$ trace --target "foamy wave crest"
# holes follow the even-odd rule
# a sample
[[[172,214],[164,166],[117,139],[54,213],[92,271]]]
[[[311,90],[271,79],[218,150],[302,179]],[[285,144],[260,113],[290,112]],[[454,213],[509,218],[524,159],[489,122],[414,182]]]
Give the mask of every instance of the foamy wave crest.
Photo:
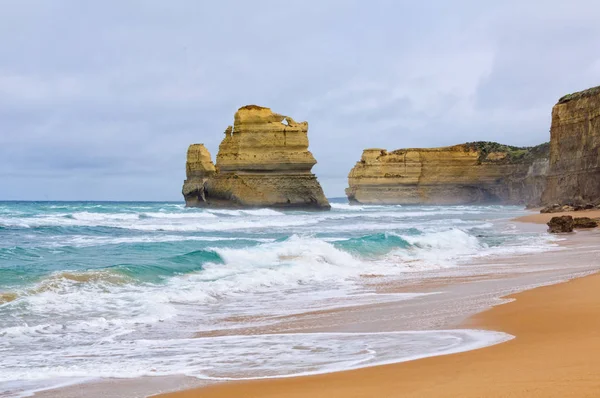
[[[27,228],[31,228],[30,224],[26,221],[26,219],[14,217],[0,217],[0,227],[8,227]]]
[[[361,211],[367,209],[365,208],[373,207],[377,207],[375,206],[369,206],[353,204],[343,203],[330,203],[331,207],[334,210],[351,211]]]
[[[72,341],[89,341],[90,337],[112,335],[116,333],[126,333],[130,327],[140,324],[152,324],[172,317],[175,313],[173,307],[168,304],[168,299],[153,294],[151,287],[132,283],[131,279],[124,275],[106,270],[74,273],[59,272],[49,276],[34,286],[14,292],[15,298],[0,308],[0,317],[3,310],[9,311],[22,321],[14,325],[0,329],[0,337],[18,339],[35,340],[44,335],[50,340],[62,338],[66,333]]]
[[[207,236],[173,235],[142,235],[138,236],[111,237],[97,236],[75,236],[69,237],[57,242],[53,242],[48,246],[53,247],[59,247],[66,246],[83,247],[109,245],[125,244],[148,243],[186,242],[187,241],[210,242],[217,242],[221,241],[226,242],[236,241],[243,242],[271,242],[275,240],[271,238],[237,238],[229,237]]]
[[[177,219],[181,220],[190,219],[214,219],[218,217],[210,212],[192,212],[178,213],[156,212],[148,212],[146,213],[142,213],[141,218],[147,218],[170,219]]]
[[[96,213],[84,211],[85,212],[78,212],[70,214],[66,214],[65,217],[70,218],[77,220],[97,222],[100,221],[124,221],[139,220],[139,214],[131,213]]]
[[[474,236],[458,228],[454,228],[449,230],[415,235],[401,235],[401,237],[409,243],[410,247],[406,249],[395,250],[391,252],[388,258],[393,259],[395,258],[404,263],[407,271],[423,271],[431,269],[452,267],[457,265],[457,260],[462,259],[475,254],[481,250],[487,248],[486,244],[481,242]]]
[[[222,248],[209,249],[219,254],[225,264],[217,266],[207,265],[200,277],[213,280],[231,281],[227,291],[246,291],[261,287],[280,285],[295,286],[306,283],[330,281],[341,281],[345,278],[356,276],[365,268],[365,264],[348,253],[338,249],[332,244],[321,239],[295,235],[283,241],[263,244],[258,246],[240,249]]]
[[[208,213],[221,215],[234,216],[248,215],[253,216],[281,216],[285,213],[276,210],[265,208],[259,209],[241,209],[237,210],[225,209],[211,209],[207,210]]]
[[[239,218],[230,217],[227,219],[217,219],[213,222],[199,222],[192,220],[193,222],[183,219],[179,222],[162,223],[158,224],[150,222],[148,223],[138,223],[131,225],[125,227],[127,228],[142,231],[157,231],[180,232],[223,231],[265,230],[269,230],[274,228],[287,229],[294,227],[304,226],[318,224],[319,220],[306,217],[271,217],[267,219],[261,218]]]
[[[317,224],[323,219],[316,217],[311,217],[304,215],[289,215],[269,209],[257,209],[253,210],[222,210],[178,212],[173,213],[163,212],[128,213],[98,213],[84,212],[51,214],[33,217],[0,217],[0,226],[22,228],[54,227],[103,227],[127,229],[150,232],[157,231],[182,232],[209,231],[240,231],[252,229],[287,228]]]
[[[229,309],[223,313],[248,315],[260,308],[263,313],[270,312],[279,315],[309,309],[324,309],[327,305],[340,306],[345,305],[338,299],[359,288],[364,274],[392,275],[406,270],[397,262],[361,260],[347,251],[319,238],[293,236],[285,240],[265,243],[245,248],[208,248],[172,258],[169,265],[123,265],[106,270],[77,273],[56,273],[6,303],[24,319],[52,319],[63,320],[52,325],[34,322],[8,330],[0,330],[0,335],[13,336],[20,333],[32,337],[42,334],[59,336],[67,331],[73,335],[88,334],[125,333],[129,325],[142,324],[151,325],[179,314],[182,309],[181,304],[218,305],[220,310]],[[368,296],[352,298],[353,305],[386,300],[382,295],[377,297]],[[382,237],[384,245],[405,245],[405,240]],[[248,297],[247,293],[254,296],[252,305],[240,306],[236,300]],[[279,304],[276,309],[267,304],[276,298]],[[218,316],[212,315],[210,322],[218,322]],[[409,297],[390,297],[391,301]],[[377,242],[378,237],[367,239]],[[158,281],[150,283],[143,280]]]
[[[28,355],[28,367],[21,366],[22,357],[17,354],[3,357],[3,368],[0,372],[0,382],[22,381],[22,387],[33,389],[40,385],[39,381],[87,378],[130,378],[146,376],[162,376],[183,374],[209,380],[239,380],[277,378],[326,373],[408,361],[428,357],[467,351],[501,343],[510,340],[513,336],[499,332],[476,330],[440,330],[373,333],[306,333],[245,336],[229,336],[188,339],[107,341],[103,344],[84,345],[71,343],[63,349],[62,355],[48,356],[38,350],[32,351],[26,347],[22,348]]]

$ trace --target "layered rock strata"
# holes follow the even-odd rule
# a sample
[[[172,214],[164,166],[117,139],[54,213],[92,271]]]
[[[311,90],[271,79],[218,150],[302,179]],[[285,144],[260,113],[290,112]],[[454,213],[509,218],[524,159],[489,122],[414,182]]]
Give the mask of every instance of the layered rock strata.
[[[550,162],[547,186],[542,197],[542,202],[546,204],[571,204],[600,203],[600,86],[562,97],[553,108],[552,115],[550,150]]]
[[[515,204],[537,204],[545,187],[545,177],[548,165],[548,144],[532,147],[520,148],[488,142],[476,142],[447,147],[411,149],[402,149],[389,152],[383,149],[368,149],[363,152],[361,159],[350,172],[348,177],[349,183],[346,193],[350,201],[367,204],[430,204],[451,205],[493,202]]]
[[[274,113],[268,108],[252,105],[240,108],[235,114],[234,125],[227,128],[216,159],[216,170],[211,175],[208,163],[197,164],[197,176],[190,177],[189,172],[184,185],[183,192],[187,206],[250,207],[274,207],[320,209],[329,209],[330,206],[316,177],[310,170],[317,162],[308,148],[308,122],[295,122],[291,117]],[[190,170],[190,152],[195,145],[191,145],[188,154],[188,163],[185,169]]]

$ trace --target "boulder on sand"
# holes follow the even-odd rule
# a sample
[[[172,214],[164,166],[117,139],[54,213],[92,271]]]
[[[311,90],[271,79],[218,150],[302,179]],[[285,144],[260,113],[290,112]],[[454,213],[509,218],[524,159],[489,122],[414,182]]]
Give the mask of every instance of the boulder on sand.
[[[547,224],[549,227],[549,233],[565,233],[572,232],[574,227],[574,220],[572,216],[559,216],[557,217],[553,217]]]
[[[598,227],[598,222],[595,220],[588,217],[577,217],[572,221],[574,222],[573,227],[576,228],[594,228]]]

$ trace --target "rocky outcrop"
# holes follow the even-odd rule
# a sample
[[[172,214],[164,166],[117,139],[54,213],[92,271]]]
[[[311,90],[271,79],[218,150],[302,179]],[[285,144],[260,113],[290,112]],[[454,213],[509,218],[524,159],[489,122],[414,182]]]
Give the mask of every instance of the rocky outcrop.
[[[545,186],[548,163],[548,144],[532,147],[519,148],[488,142],[476,142],[448,147],[409,149],[402,149],[389,152],[383,149],[365,149],[361,159],[350,172],[348,177],[349,183],[346,193],[351,202],[378,204],[439,204],[443,205],[493,202],[517,204],[537,204]]]
[[[575,217],[573,221],[573,227],[577,229],[581,229],[594,228],[598,227],[598,221],[594,219],[592,219],[588,217]]]
[[[202,161],[195,161],[202,156],[191,156],[194,167],[190,166],[190,150],[195,155],[197,144],[190,146],[186,168],[188,172],[183,191],[187,206],[250,207],[272,207],[329,209],[330,206],[316,177],[310,170],[317,162],[308,148],[308,122],[295,122],[291,117],[274,113],[268,108],[252,105],[240,108],[235,114],[234,125],[227,128],[216,159],[216,170],[210,175],[210,154],[201,146],[208,156],[208,163],[203,151]],[[189,168],[198,172],[190,177]]]
[[[216,169],[211,159],[211,155],[203,144],[193,144],[188,147],[186,166],[186,179],[183,186],[182,192],[185,198],[187,206],[196,207],[206,202],[206,197],[204,187],[205,182],[216,174]]]
[[[565,204],[597,203],[600,199],[600,86],[594,88],[562,97],[553,108],[552,115],[550,150],[550,163],[547,186],[543,194],[542,202],[546,204],[558,203]]]
[[[554,204],[543,207],[540,211],[540,213],[552,213],[567,212],[589,210],[596,209],[600,209],[600,205],[597,205],[589,203],[587,204],[568,204],[562,205],[558,204]]]
[[[549,228],[547,232],[554,233],[565,233],[572,232],[574,227],[574,221],[572,216],[568,216],[564,215],[566,216],[561,216],[553,217],[547,224]]]

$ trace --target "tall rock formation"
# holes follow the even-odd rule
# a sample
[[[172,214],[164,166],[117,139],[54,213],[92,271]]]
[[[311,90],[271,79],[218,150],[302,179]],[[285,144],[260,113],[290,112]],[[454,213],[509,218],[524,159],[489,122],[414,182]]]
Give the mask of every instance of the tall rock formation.
[[[541,201],[546,204],[559,203],[587,203],[600,201],[600,86],[562,97],[553,108],[552,113],[550,152],[550,165],[547,186]]]
[[[186,179],[183,186],[182,192],[185,198],[187,206],[194,207],[201,206],[206,200],[204,185],[207,180],[215,175],[216,169],[213,163],[209,152],[203,144],[193,144],[188,147],[186,166]]]
[[[252,207],[276,207],[329,209],[330,206],[316,177],[310,170],[317,162],[308,148],[308,122],[296,122],[290,117],[274,113],[268,108],[252,105],[241,107],[235,114],[234,125],[227,128],[217,156],[216,171],[211,173],[210,155],[202,145],[202,156],[196,144],[189,147],[187,168],[188,172],[183,191],[187,206]],[[190,176],[190,168],[196,171],[197,175]],[[195,160],[207,157],[209,162]],[[193,156],[190,164],[190,152]]]
[[[438,204],[445,205],[493,202],[517,204],[531,203],[537,204],[545,185],[545,176],[548,165],[548,143],[532,148],[513,147],[490,142],[476,142],[448,147],[412,149],[402,149],[389,152],[382,149],[365,149],[361,159],[350,172],[348,177],[349,183],[346,193],[351,202],[370,204]]]

